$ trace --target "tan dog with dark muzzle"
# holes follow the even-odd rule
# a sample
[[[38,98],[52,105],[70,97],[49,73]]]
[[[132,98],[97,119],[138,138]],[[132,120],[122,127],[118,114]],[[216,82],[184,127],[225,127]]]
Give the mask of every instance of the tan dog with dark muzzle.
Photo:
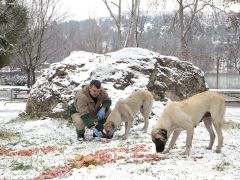
[[[221,152],[221,148],[223,143],[222,128],[229,128],[231,125],[224,120],[225,108],[225,102],[222,96],[215,92],[206,91],[193,96],[185,100],[177,102],[170,102],[162,113],[156,125],[152,130],[151,137],[152,135],[152,140],[155,144],[157,152],[161,152],[168,153],[175,143],[179,135],[182,130],[186,130],[187,132],[186,150],[181,154],[189,155],[193,137],[194,129],[199,123],[202,119],[210,135],[210,141],[209,146],[206,148],[211,150],[215,139],[215,135],[212,127],[212,123],[216,131],[218,138],[218,145],[216,150],[217,154]],[[173,136],[167,149],[164,152],[166,141],[167,143],[168,138],[172,133],[173,131]]]
[[[145,132],[147,131],[149,123],[149,116],[152,110],[153,100],[153,98],[152,93],[146,90],[139,90],[134,92],[130,95],[130,96],[117,102],[114,108],[109,115],[104,125],[104,127],[107,138],[112,138],[114,133],[117,129],[120,126],[121,122],[125,122],[125,132],[124,139],[127,139],[129,132],[131,126],[132,126],[133,121],[133,117],[139,110],[144,118],[144,126],[143,128]]]

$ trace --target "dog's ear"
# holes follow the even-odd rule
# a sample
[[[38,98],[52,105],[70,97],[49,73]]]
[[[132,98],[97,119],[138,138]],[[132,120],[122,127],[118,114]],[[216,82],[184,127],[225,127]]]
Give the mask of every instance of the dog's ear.
[[[165,129],[160,129],[159,135],[160,133],[166,140],[167,138],[167,130]]]

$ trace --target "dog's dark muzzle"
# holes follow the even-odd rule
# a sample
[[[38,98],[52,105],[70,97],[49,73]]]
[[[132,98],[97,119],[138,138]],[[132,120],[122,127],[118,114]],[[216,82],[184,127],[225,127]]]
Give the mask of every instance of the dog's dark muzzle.
[[[107,139],[112,139],[114,134],[112,133],[110,132],[112,131],[106,131],[105,136]]]
[[[159,140],[161,139],[156,139],[154,143],[155,143],[156,148],[156,152],[163,152],[164,151],[166,142],[164,141]]]
[[[107,135],[106,133],[105,137],[108,139],[112,139],[113,137],[113,135]]]

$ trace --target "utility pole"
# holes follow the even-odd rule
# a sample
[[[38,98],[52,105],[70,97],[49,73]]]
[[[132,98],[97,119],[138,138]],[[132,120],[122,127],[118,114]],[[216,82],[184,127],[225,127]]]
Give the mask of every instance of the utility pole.
[[[216,84],[217,83],[216,87],[218,90],[219,84],[219,67],[220,57],[217,57],[217,80]]]

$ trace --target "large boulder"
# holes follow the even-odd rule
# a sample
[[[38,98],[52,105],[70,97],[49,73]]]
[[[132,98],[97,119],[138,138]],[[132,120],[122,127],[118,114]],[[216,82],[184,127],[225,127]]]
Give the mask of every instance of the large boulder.
[[[203,71],[189,63],[182,61],[175,57],[163,56],[158,53],[153,52],[146,49],[136,48],[127,48],[114,52],[103,55],[84,52],[74,52],[68,57],[61,62],[52,64],[49,68],[44,70],[41,76],[34,85],[31,90],[26,109],[26,114],[36,116],[63,117],[69,117],[68,107],[73,100],[76,93],[83,85],[89,82],[93,79],[97,79],[101,81],[112,99],[114,103],[120,98],[123,98],[129,95],[133,90],[140,89],[148,89],[153,93],[155,100],[163,101],[172,100],[179,100],[206,90],[206,86]]]

